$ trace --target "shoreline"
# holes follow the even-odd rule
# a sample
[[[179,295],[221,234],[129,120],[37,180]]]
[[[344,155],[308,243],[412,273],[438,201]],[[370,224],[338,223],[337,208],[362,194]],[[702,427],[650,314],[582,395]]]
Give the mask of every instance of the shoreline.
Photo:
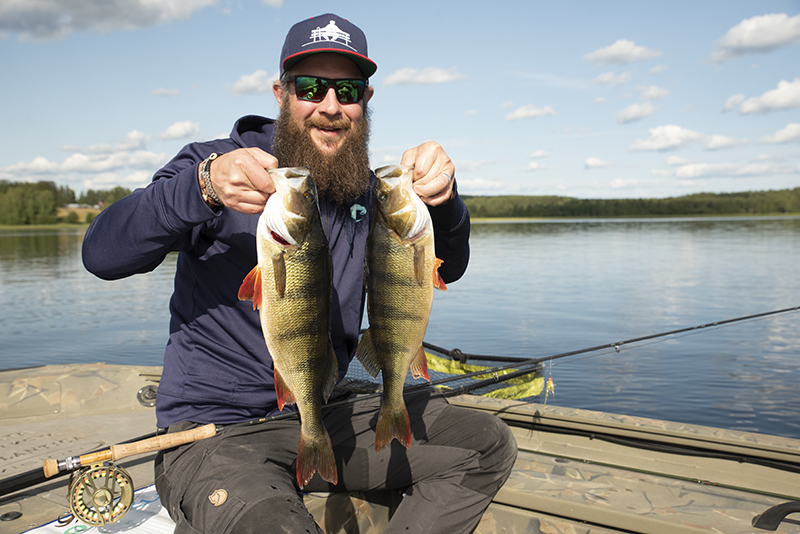
[[[745,214],[703,214],[677,215],[641,215],[591,216],[555,217],[479,217],[471,218],[471,223],[513,223],[555,221],[587,221],[616,220],[642,220],[693,219],[719,219],[742,218],[789,218],[800,217],[800,213],[766,213],[760,214],[749,213]],[[89,224],[84,222],[74,223],[59,222],[51,224],[14,225],[0,225],[0,230],[39,229],[68,228],[88,228]],[[88,209],[87,211],[101,211]],[[72,210],[63,209],[67,212]]]

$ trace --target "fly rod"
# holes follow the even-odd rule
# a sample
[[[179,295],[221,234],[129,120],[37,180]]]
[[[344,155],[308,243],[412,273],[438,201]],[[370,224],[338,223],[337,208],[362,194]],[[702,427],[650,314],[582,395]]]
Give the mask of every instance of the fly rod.
[[[132,456],[165,449],[210,437],[216,434],[216,425],[210,424],[183,432],[163,435],[153,433],[135,438],[131,441],[113,445],[108,449],[103,449],[84,454],[76,457],[69,457],[62,460],[50,459],[43,461],[43,469],[35,469],[0,481],[0,497],[10,494],[46,481],[48,479],[53,478],[92,464],[119,460]]]
[[[68,457],[63,460],[49,459],[44,461],[43,470],[45,478],[49,478],[61,472],[66,472],[97,463],[111,461],[116,461],[135,455],[163,450],[214,436],[216,432],[216,425],[208,424],[203,426],[180,432],[170,434],[160,435],[132,443],[113,445],[108,449],[79,456]]]

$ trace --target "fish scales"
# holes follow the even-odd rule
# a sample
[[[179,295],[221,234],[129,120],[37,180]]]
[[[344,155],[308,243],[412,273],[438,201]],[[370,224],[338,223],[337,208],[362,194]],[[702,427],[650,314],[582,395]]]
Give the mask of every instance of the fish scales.
[[[407,448],[411,444],[410,423],[403,398],[403,388],[409,368],[415,377],[427,377],[427,366],[422,345],[432,305],[434,287],[445,289],[437,270],[440,261],[435,258],[433,228],[427,208],[412,190],[413,166],[389,166],[377,170],[374,192],[377,209],[367,242],[365,276],[368,295],[368,308],[369,328],[360,341],[356,355],[369,373],[375,376],[381,371],[384,388],[382,404],[377,426],[375,445],[377,451],[383,449],[395,438]]]
[[[306,169],[270,170],[276,190],[267,203],[258,223],[257,236],[258,264],[243,282],[238,297],[243,300],[252,300],[258,309],[266,345],[272,357],[276,391],[280,410],[286,404],[296,404],[301,420],[301,428],[296,469],[297,484],[303,488],[317,471],[324,480],[335,484],[339,480],[330,438],[322,422],[321,407],[331,394],[338,374],[338,364],[330,337],[332,285],[332,263],[329,247],[321,225],[315,186]]]

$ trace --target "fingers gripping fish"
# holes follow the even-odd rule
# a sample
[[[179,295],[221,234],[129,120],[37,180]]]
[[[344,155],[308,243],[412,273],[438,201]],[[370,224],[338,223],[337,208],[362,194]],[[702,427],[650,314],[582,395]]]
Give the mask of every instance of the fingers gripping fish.
[[[280,410],[287,404],[296,404],[301,417],[301,433],[299,441],[296,475],[299,486],[303,488],[317,471],[325,481],[336,484],[338,476],[330,438],[322,422],[321,411],[322,401],[328,399],[336,383],[338,365],[330,337],[332,282],[332,262],[328,245],[320,220],[316,187],[306,168],[283,168],[269,171],[277,190],[269,199],[259,219],[256,234],[258,263],[241,284],[238,296],[240,300],[252,300],[254,309],[258,309],[265,341],[273,360],[275,387]]]
[[[376,171],[376,180],[373,190],[376,211],[367,241],[365,278],[367,287],[369,328],[362,337],[355,355],[373,378],[381,371],[384,385],[383,398],[376,430],[375,449],[382,450],[396,437],[407,449],[411,443],[410,423],[403,396],[403,388],[409,368],[415,378],[423,377],[428,380],[427,362],[422,345],[432,307],[434,287],[445,291],[445,285],[438,273],[438,267],[443,262],[435,257],[433,226],[427,207],[412,189],[413,166],[385,166]]]

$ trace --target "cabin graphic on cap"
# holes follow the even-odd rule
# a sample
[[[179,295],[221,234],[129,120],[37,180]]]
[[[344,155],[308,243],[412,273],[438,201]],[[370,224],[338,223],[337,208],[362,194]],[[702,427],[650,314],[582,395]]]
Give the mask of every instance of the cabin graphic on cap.
[[[335,42],[339,42],[350,48],[350,34],[339,29],[334,20],[331,20],[328,25],[323,28],[318,27],[312,31],[310,37],[311,41],[304,46],[322,41]]]

